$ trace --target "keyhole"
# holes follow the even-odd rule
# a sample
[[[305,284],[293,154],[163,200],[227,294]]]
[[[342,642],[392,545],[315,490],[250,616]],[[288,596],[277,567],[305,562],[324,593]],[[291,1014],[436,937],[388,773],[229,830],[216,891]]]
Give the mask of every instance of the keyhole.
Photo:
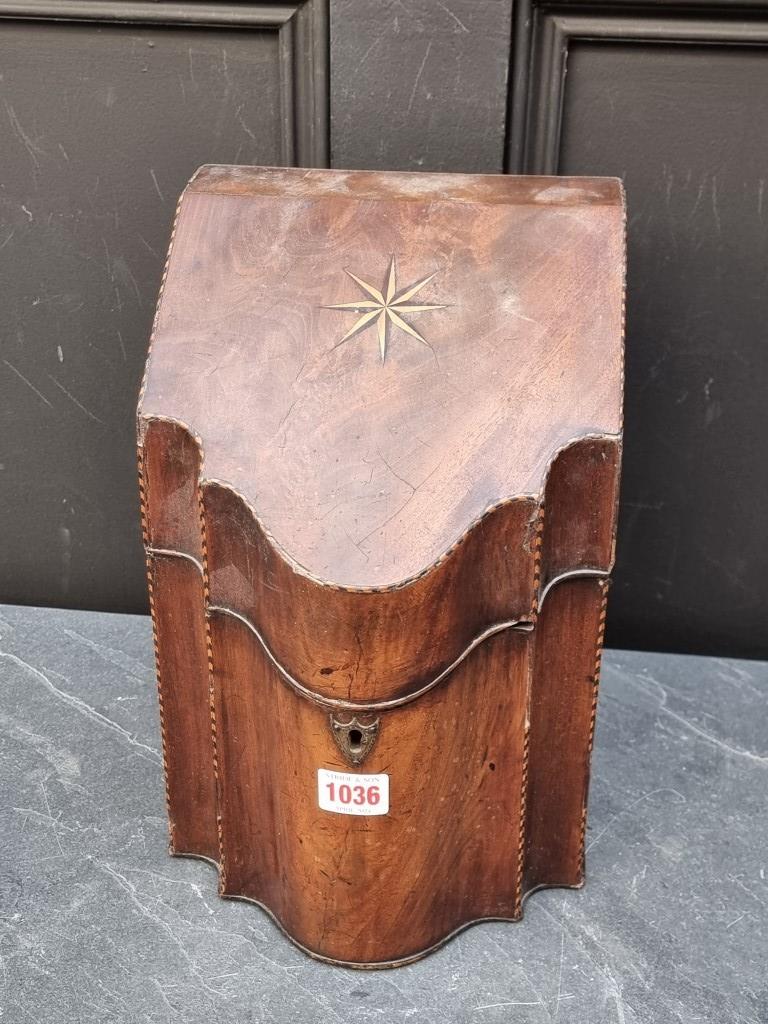
[[[358,753],[361,751],[362,741],[362,732],[358,729],[354,728],[350,730],[348,735],[350,751],[354,753]]]
[[[339,721],[331,714],[329,718],[333,737],[344,758],[352,765],[358,766],[369,754],[376,741],[380,723],[378,718],[368,724],[362,723],[354,716],[346,722]]]

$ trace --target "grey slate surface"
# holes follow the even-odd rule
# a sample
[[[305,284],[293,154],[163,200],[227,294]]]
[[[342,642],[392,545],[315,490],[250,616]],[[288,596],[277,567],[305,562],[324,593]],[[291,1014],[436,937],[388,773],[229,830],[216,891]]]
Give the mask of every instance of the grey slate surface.
[[[544,891],[529,899],[522,924],[485,923],[471,928],[422,962],[392,971],[358,972],[315,963],[293,947],[258,907],[217,898],[215,871],[203,862],[168,858],[149,620],[138,617],[0,606],[0,814],[0,1005],[3,1024],[98,1022],[427,1022],[604,1024],[768,1022],[768,908],[766,800],[768,664],[619,652],[606,653],[595,751],[589,834],[588,883],[583,891]]]

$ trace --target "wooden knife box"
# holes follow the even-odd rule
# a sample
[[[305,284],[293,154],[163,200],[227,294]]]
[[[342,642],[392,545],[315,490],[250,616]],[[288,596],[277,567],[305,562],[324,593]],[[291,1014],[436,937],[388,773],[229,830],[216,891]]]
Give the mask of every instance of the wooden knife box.
[[[608,579],[613,564],[622,421],[625,218],[621,183],[606,179],[382,173],[206,166],[194,176],[179,202],[139,407],[138,424],[142,509],[155,640],[171,853],[207,858],[218,866],[220,894],[260,903],[295,942],[316,957],[361,967],[413,961],[478,919],[520,919],[525,897],[538,887],[582,885],[587,795]]]

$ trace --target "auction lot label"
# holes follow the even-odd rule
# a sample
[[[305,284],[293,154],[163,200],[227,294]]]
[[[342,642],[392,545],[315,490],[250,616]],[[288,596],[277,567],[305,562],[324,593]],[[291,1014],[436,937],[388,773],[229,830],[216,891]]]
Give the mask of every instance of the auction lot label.
[[[338,772],[324,769],[318,769],[318,801],[320,808],[333,813],[370,816],[387,814],[389,810],[389,776],[385,774],[363,774]]]

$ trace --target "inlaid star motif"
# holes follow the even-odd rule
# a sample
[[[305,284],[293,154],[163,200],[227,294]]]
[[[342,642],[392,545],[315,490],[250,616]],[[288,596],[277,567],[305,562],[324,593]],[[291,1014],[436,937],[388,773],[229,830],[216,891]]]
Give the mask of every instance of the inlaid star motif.
[[[415,304],[410,301],[430,281],[436,276],[435,272],[398,292],[396,281],[396,262],[393,254],[384,285],[380,290],[349,271],[345,271],[369,298],[355,302],[350,302],[331,305],[325,308],[357,312],[361,315],[346,334],[335,344],[334,349],[367,328],[376,325],[382,364],[385,360],[388,341],[388,333],[390,324],[430,347],[426,339],[400,314],[411,314],[445,308],[444,304]]]

